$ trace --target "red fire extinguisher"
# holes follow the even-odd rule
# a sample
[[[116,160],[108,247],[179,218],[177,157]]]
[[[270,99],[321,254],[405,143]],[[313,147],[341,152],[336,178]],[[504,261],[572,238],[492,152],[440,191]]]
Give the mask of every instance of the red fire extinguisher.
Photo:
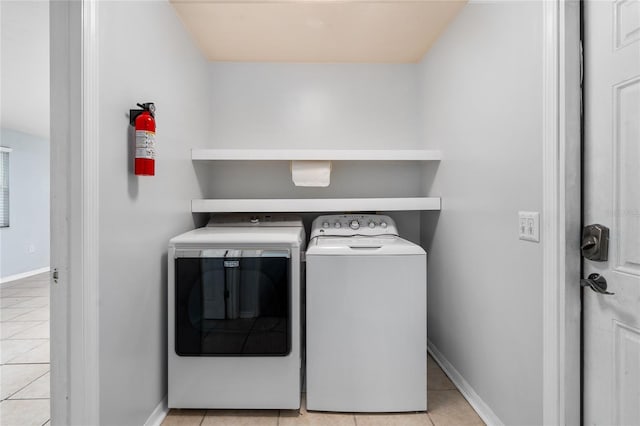
[[[143,110],[131,110],[131,119],[135,121],[135,162],[134,167],[135,175],[154,176],[155,172],[155,157],[156,153],[155,149],[156,137],[155,107],[154,103],[145,103],[141,104],[137,104]]]

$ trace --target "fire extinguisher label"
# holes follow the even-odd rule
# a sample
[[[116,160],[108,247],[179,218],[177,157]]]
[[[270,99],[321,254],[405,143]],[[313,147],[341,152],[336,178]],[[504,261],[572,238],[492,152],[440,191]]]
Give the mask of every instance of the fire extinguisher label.
[[[136,151],[135,156],[136,158],[155,159],[155,132],[148,131],[144,130],[136,130]]]

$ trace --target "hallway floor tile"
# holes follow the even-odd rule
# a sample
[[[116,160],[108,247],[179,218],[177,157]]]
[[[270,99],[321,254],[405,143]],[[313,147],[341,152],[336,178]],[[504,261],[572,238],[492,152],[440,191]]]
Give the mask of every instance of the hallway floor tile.
[[[50,416],[50,385],[49,296],[49,274],[45,273],[3,284],[0,288],[0,426],[42,426],[49,423]]]

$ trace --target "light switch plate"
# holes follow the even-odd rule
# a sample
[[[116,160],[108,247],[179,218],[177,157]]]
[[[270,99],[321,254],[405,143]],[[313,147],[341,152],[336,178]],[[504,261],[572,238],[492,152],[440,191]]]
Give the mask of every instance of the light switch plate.
[[[519,211],[518,214],[519,219],[518,224],[519,239],[527,241],[538,242],[540,241],[540,229],[539,212],[535,212]]]

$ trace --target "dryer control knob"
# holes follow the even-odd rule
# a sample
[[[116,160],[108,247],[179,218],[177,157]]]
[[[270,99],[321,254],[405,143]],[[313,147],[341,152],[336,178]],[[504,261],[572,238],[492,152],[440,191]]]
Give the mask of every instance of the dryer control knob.
[[[358,221],[356,220],[352,220],[350,224],[350,227],[355,230],[359,229],[360,225]]]
[[[323,224],[323,228],[329,228],[329,224],[328,222],[324,222]]]
[[[341,228],[341,224],[340,222],[336,222],[334,226],[336,228]]]
[[[371,223],[370,221],[368,225],[369,227],[370,228],[375,228],[376,225],[375,222],[371,221]]]
[[[382,228],[387,228],[387,223],[385,222],[381,222],[380,225]]]

